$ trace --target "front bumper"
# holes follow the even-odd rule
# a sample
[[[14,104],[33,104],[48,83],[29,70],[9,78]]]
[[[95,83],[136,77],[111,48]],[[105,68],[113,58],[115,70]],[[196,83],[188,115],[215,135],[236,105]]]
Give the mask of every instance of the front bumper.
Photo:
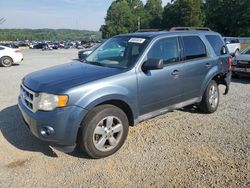
[[[20,53],[14,56],[13,55],[13,59],[12,57],[14,63],[19,63],[23,61],[23,55]]]
[[[239,73],[250,74],[250,67],[244,66],[246,67],[240,67],[234,66],[233,65],[232,70],[234,73]]]
[[[81,123],[83,119],[87,112],[87,111],[80,107],[75,106],[71,106],[63,108],[57,108],[51,112],[38,111],[34,113],[25,107],[19,97],[18,101],[18,105],[21,112],[23,118],[25,122],[28,126],[33,135],[40,139],[48,142],[52,144],[55,144],[63,146],[71,146],[75,145],[78,131]],[[41,133],[42,128],[47,126],[51,126],[54,130],[54,134],[45,137]]]

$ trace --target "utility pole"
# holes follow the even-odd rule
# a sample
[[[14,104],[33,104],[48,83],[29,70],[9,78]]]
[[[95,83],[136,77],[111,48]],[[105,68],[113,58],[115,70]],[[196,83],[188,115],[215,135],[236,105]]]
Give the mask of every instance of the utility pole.
[[[141,19],[139,15],[138,20],[138,31],[140,31],[141,23]]]

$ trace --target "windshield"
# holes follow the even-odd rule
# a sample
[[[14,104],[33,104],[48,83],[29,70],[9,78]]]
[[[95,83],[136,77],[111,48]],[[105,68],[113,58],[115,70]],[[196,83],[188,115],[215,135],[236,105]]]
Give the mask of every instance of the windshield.
[[[91,54],[88,56],[84,62],[87,63],[102,66],[116,68],[123,68],[121,69],[131,68],[135,63],[140,56],[146,46],[147,40],[146,38],[140,38],[126,37],[122,36],[124,37],[115,37],[110,39],[103,44],[98,48]]]

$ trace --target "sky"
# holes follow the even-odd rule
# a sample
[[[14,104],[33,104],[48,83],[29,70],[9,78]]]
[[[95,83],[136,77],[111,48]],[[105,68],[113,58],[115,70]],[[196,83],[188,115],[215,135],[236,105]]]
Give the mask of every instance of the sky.
[[[78,29],[93,30],[97,31],[104,22],[104,20],[108,8],[111,4],[113,0],[0,0],[0,18],[4,17],[7,20],[2,24],[0,25],[0,29],[7,28],[30,28],[34,29],[45,28],[49,28],[56,29],[61,28]],[[171,0],[163,0],[163,5],[165,5]],[[147,0],[143,0],[144,4]]]

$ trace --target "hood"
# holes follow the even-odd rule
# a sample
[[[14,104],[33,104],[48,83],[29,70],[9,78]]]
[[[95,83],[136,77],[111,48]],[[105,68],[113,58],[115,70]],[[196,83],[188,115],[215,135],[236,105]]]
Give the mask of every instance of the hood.
[[[250,63],[250,54],[240,54],[242,55],[235,56],[235,60],[238,61],[249,61]]]
[[[84,84],[93,81],[100,79],[118,74],[125,71],[124,69],[120,69],[104,67],[100,66],[86,64],[86,63],[77,62],[75,63],[65,64],[46,69],[28,74],[23,81],[24,85],[30,89],[36,92],[46,92],[50,93],[59,94],[70,88]]]

